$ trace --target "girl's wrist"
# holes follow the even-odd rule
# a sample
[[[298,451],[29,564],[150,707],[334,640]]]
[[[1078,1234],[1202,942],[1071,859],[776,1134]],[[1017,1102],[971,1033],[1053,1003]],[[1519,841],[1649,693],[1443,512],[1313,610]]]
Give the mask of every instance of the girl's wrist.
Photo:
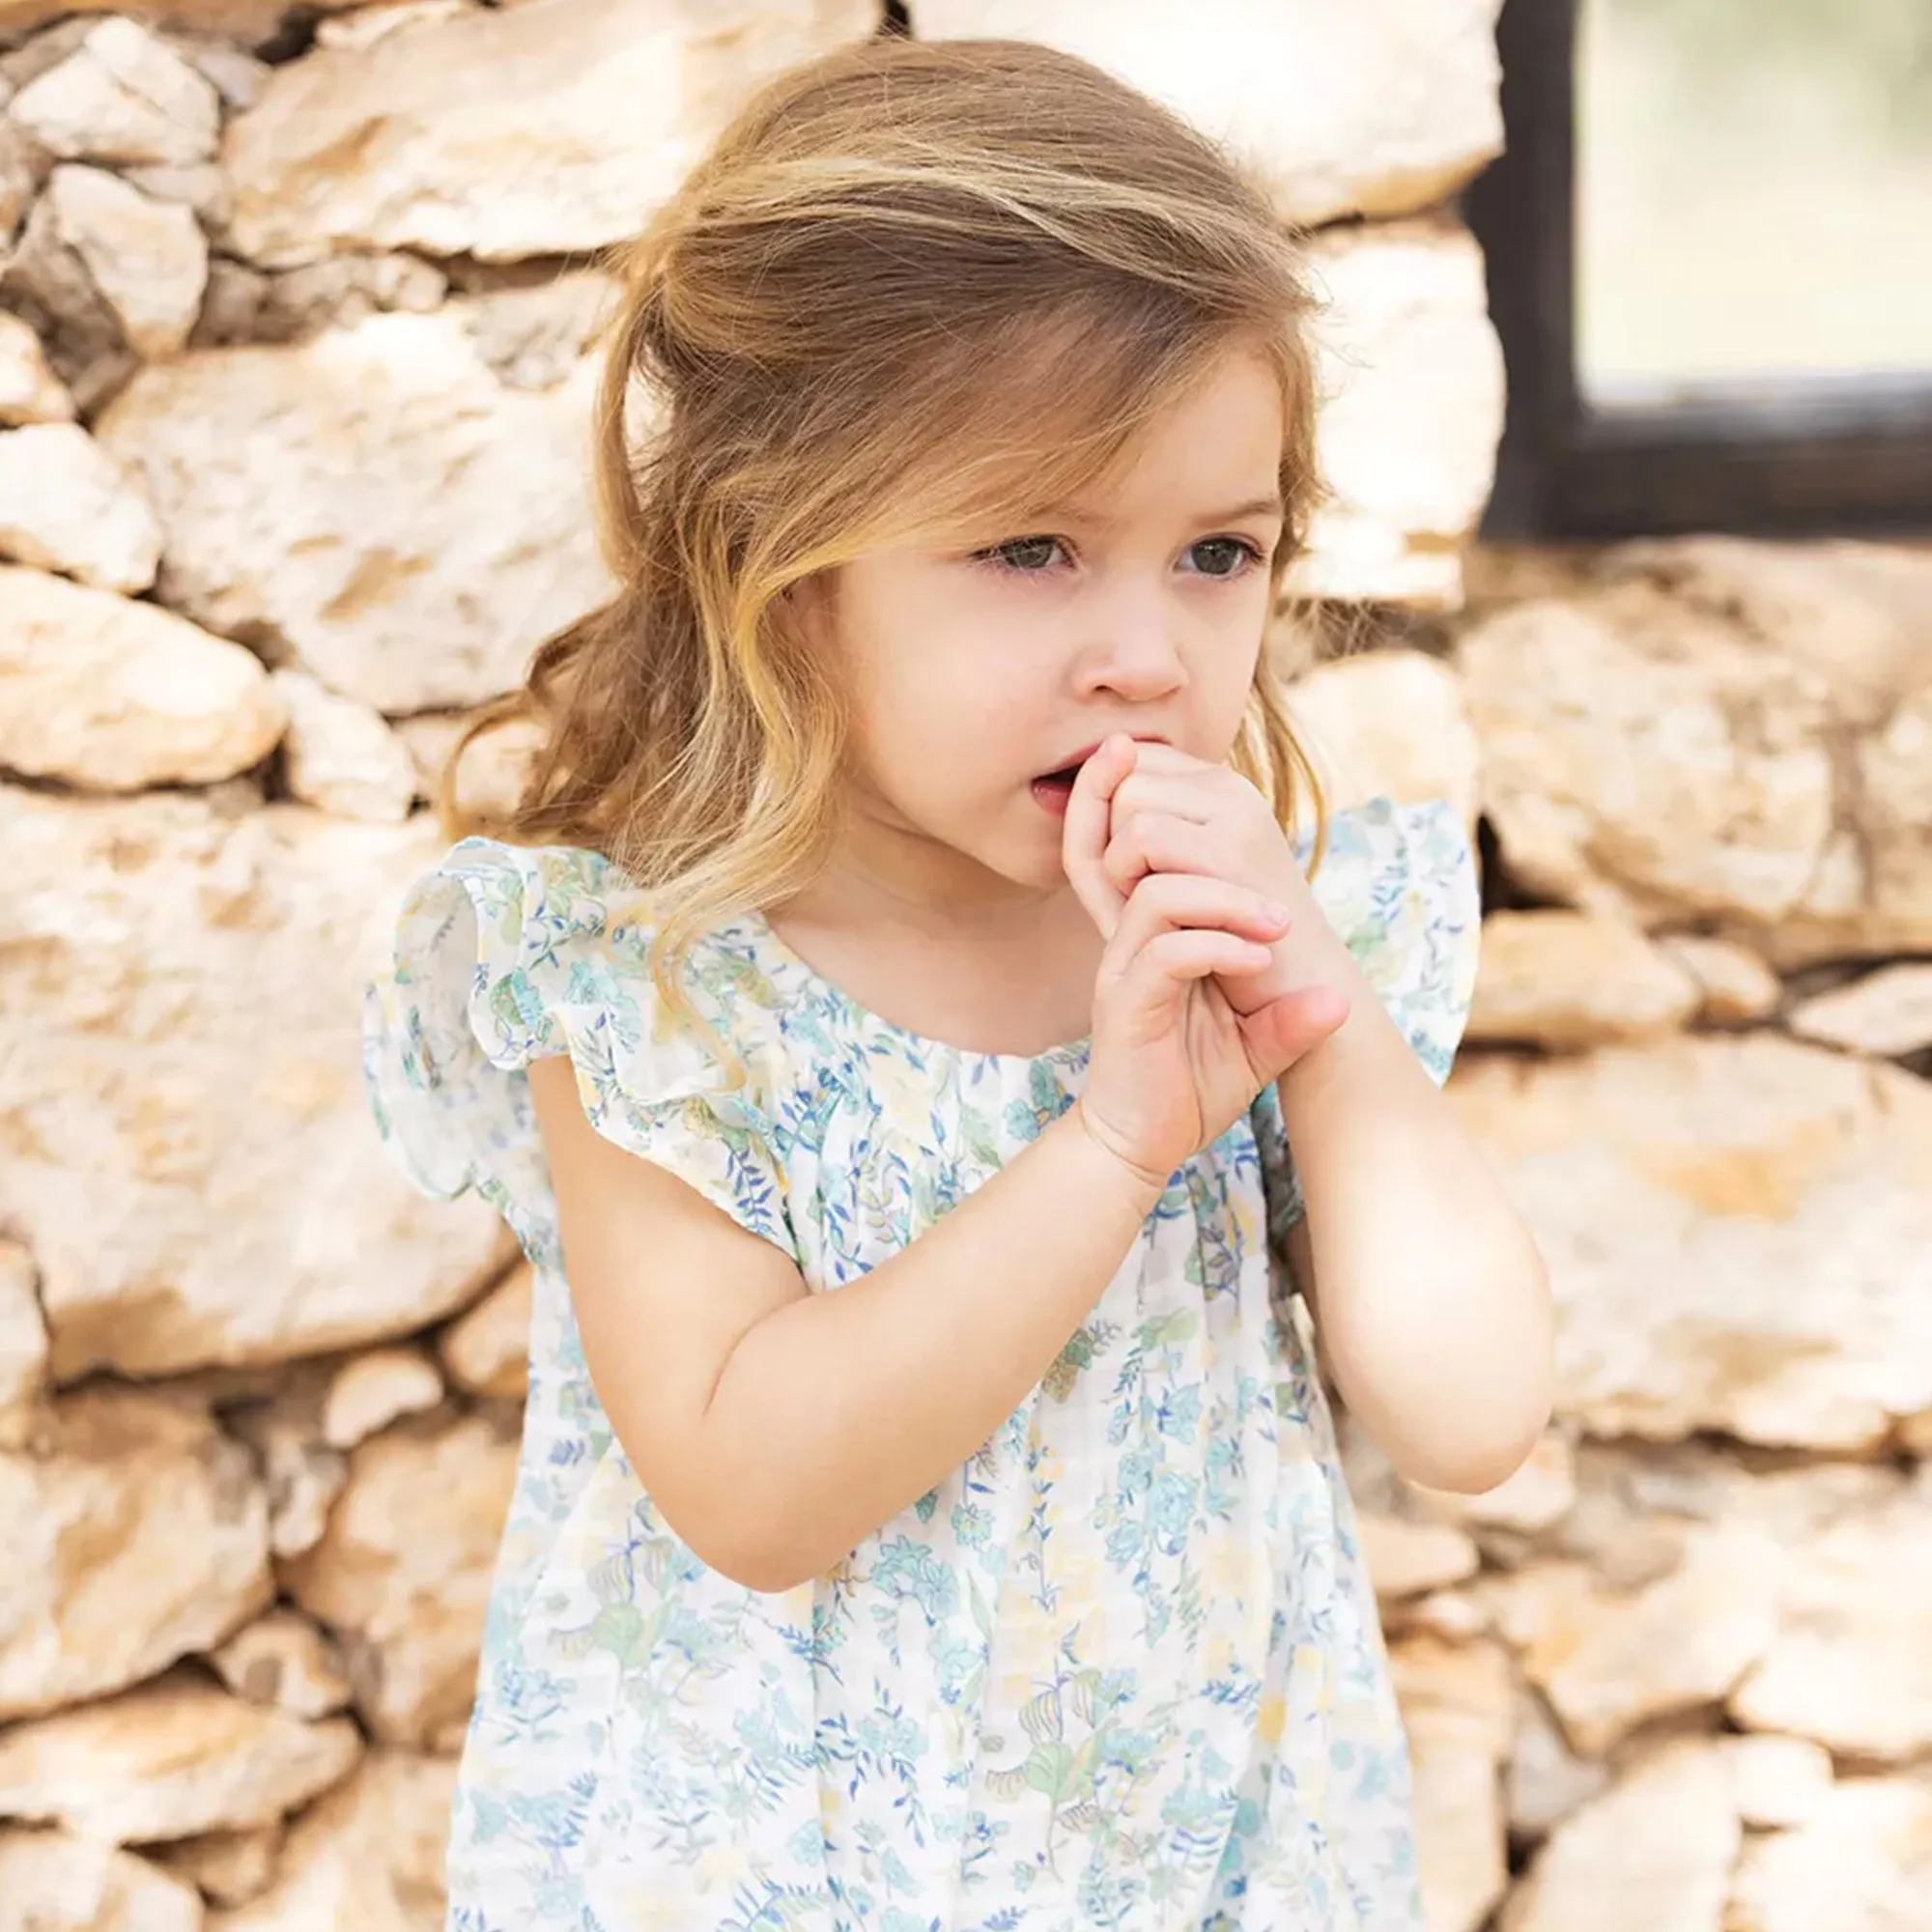
[[[1133,1214],[1136,1227],[1151,1212],[1172,1179],[1172,1170],[1158,1175],[1103,1122],[1096,1120],[1078,1096],[1048,1133],[1063,1135],[1071,1150],[1068,1159],[1078,1162],[1082,1171],[1092,1171],[1104,1197],[1117,1202]]]

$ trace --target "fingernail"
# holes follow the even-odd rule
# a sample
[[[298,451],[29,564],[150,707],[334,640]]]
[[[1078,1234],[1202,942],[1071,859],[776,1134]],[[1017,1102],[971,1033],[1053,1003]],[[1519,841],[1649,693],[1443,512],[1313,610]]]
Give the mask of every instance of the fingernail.
[[[1269,901],[1264,904],[1263,913],[1270,922],[1279,924],[1285,924],[1291,922],[1292,914],[1289,908],[1278,903]]]

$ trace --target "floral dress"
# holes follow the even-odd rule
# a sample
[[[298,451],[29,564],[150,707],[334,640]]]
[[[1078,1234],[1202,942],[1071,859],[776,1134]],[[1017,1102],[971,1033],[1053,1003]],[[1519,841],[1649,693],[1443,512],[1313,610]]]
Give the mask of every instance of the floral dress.
[[[1274,1091],[1175,1175],[1111,1283],[1040,1384],[972,1459],[815,1581],[763,1595],[710,1570],[685,1547],[639,1486],[586,1377],[524,1067],[567,1051],[596,1129],[669,1171],[795,1260],[810,1291],[829,1293],[901,1249],[1037,1136],[1080,1089],[1085,1042],[1028,1058],[969,1051],[906,1033],[854,1005],[751,915],[704,937],[689,965],[692,998],[743,1062],[737,1086],[700,1037],[670,1023],[651,983],[644,896],[601,855],[469,838],[406,895],[390,973],[369,989],[364,1060],[378,1125],[421,1188],[444,1197],[473,1186],[502,1211],[535,1265],[527,1412],[454,1810],[447,1870],[451,1932],[1408,1932],[1421,1925],[1406,1751],[1327,1411],[1269,1253],[1299,1206]],[[1474,857],[1452,808],[1378,801],[1335,815],[1315,895],[1434,1077],[1445,1077],[1472,991],[1478,918]]]

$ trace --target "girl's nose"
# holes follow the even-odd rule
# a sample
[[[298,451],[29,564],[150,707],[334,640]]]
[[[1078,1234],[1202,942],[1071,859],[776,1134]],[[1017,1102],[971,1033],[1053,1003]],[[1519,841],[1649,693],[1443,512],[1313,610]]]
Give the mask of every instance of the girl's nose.
[[[1169,614],[1157,608],[1124,611],[1118,604],[1102,619],[1084,656],[1082,683],[1085,693],[1109,692],[1131,702],[1145,702],[1169,696],[1186,684],[1186,668]]]

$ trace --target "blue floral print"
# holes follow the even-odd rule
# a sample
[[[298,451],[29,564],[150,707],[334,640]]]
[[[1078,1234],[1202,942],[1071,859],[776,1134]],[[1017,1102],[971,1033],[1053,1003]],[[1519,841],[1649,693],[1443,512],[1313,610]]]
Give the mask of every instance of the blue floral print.
[[[969,1052],[909,1034],[856,1007],[750,915],[702,938],[687,973],[693,1003],[743,1065],[735,1085],[711,1039],[673,1021],[651,983],[646,898],[599,854],[466,838],[405,897],[391,968],[366,999],[365,1076],[379,1129],[420,1187],[443,1198],[474,1187],[501,1210],[535,1264],[528,1409],[454,1810],[448,1863],[450,1932],[1416,1932],[1421,1923],[1405,1748],[1326,1406],[1269,1253],[1300,1205],[1274,1093],[1176,1175],[1128,1257],[1038,1387],[968,1463],[811,1584],[759,1595],[705,1568],[642,1492],[594,1396],[576,1331],[525,1070],[533,1057],[568,1053],[597,1131],[673,1173],[796,1262],[812,1292],[830,1292],[902,1247],[1043,1129],[1080,1090],[1084,1042],[1031,1058]],[[1446,1078],[1472,992],[1479,920],[1473,854],[1451,807],[1377,800],[1335,815],[1315,895],[1434,1078]]]

